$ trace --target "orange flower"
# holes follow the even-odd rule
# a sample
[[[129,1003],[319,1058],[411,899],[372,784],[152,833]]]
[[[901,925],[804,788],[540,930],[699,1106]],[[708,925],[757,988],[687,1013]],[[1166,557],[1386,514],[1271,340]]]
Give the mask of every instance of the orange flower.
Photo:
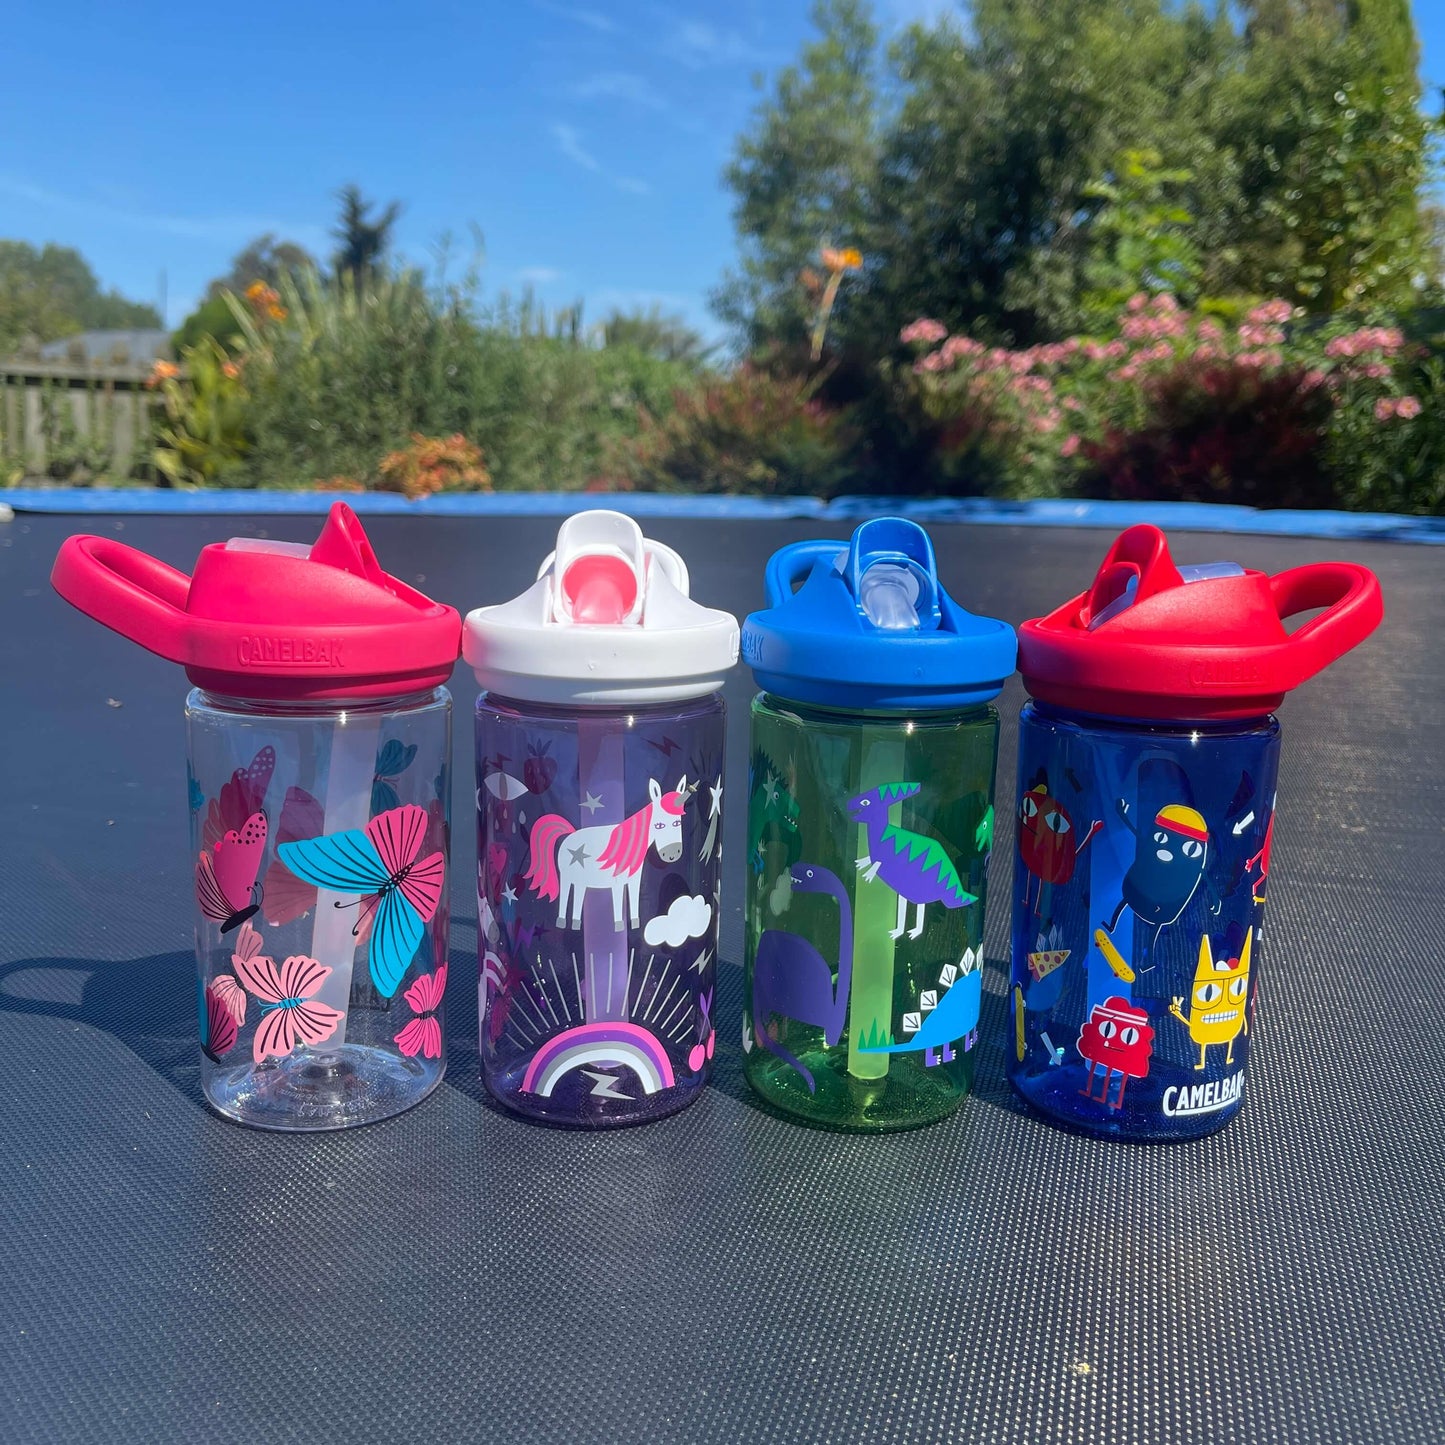
[[[152,370],[145,383],[147,387],[154,388],[165,381],[178,377],[180,373],[180,367],[172,362],[158,359],[153,364]]]
[[[277,321],[285,319],[288,313],[286,309],[279,304],[280,297],[278,292],[262,280],[257,280],[246,288],[245,295],[258,317],[264,316]]]
[[[862,253],[856,248],[852,247],[842,249],[826,247],[821,250],[821,262],[830,272],[839,273],[846,271],[860,269],[863,263]]]
[[[240,367],[236,362],[228,360],[222,364],[221,370],[223,375],[229,379],[235,380],[239,378],[241,373]]]

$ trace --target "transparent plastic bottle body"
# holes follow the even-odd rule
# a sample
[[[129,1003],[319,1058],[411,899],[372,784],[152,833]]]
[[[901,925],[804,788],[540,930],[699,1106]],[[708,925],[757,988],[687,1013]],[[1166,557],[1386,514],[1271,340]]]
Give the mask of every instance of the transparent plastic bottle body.
[[[710,1075],[715,1048],[715,978],[721,862],[725,711],[720,695],[621,709],[553,706],[482,693],[476,707],[479,877],[479,1043],[484,1083],[499,1103],[542,1122],[585,1127],[625,1125],[662,1117],[696,1100]]]
[[[191,852],[195,864],[196,940],[202,1089],[221,1114],[254,1127],[282,1130],[328,1130],[372,1122],[411,1108],[437,1086],[444,1073],[443,1020],[448,918],[450,694],[439,687],[425,693],[352,705],[251,703],[192,690],[187,700]],[[282,851],[299,844],[292,861],[302,873],[325,869],[333,886],[322,887],[288,867]]]
[[[1241,1108],[1261,959],[1279,749],[1279,723],[1271,716],[1253,723],[1155,724],[1093,717],[1029,702],[1021,715],[1007,1076],[1020,1096],[1060,1122],[1104,1136],[1149,1140],[1192,1138],[1222,1128]]]
[[[992,706],[909,716],[836,712],[760,694],[752,704],[749,791],[744,1023],[745,1077],[768,1104],[809,1123],[845,1130],[884,1131],[925,1125],[952,1113],[972,1084],[980,1004],[986,868],[991,841],[998,718]]]

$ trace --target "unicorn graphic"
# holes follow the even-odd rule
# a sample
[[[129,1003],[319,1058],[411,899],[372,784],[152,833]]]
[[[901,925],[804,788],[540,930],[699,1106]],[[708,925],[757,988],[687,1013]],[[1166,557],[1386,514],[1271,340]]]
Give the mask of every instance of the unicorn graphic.
[[[581,929],[586,891],[594,889],[611,891],[615,930],[625,929],[624,900],[629,905],[633,927],[640,926],[640,887],[642,867],[649,847],[666,863],[676,863],[683,853],[682,821],[689,792],[685,775],[674,790],[664,794],[657,780],[649,778],[649,803],[620,823],[577,828],[560,814],[545,814],[532,825],[527,883],[542,900],[558,900],[557,927],[569,927]]]

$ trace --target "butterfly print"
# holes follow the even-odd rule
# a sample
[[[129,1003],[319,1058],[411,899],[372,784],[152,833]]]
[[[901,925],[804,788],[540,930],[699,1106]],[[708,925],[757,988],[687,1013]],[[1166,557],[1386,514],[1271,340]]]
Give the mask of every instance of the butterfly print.
[[[429,822],[427,811],[416,805],[408,805],[377,815],[361,830],[347,830],[329,835],[279,844],[277,853],[290,872],[319,888],[360,895],[360,915],[354,933],[358,934],[369,919],[373,930],[367,957],[373,981],[383,997],[392,998],[419,948],[425,928],[437,912],[445,882],[445,853],[439,850],[419,859]]]
[[[253,1042],[253,1059],[258,1064],[269,1058],[286,1058],[299,1044],[316,1046],[331,1037],[346,1014],[316,1001],[314,997],[333,970],[308,956],[289,956],[279,968],[271,958],[259,953],[260,938],[252,932],[256,945],[232,956],[239,982],[262,1003],[262,1013]]]
[[[440,1058],[442,1043],[441,1029],[436,1013],[440,1006],[445,992],[448,965],[444,961],[434,972],[420,975],[402,996],[418,1016],[407,1023],[395,1036],[395,1042],[400,1051],[408,1057]]]
[[[257,751],[249,767],[235,771],[229,781],[222,786],[218,799],[211,801],[203,827],[203,844],[210,850],[230,831],[239,831],[250,816],[263,810],[265,797],[275,769],[276,755],[274,748],[268,745]]]
[[[203,914],[219,924],[223,934],[235,929],[258,911],[260,890],[257,880],[267,841],[267,824],[264,812],[255,812],[246,819],[239,831],[229,831],[216,842],[212,852],[201,851],[195,871],[196,895]]]

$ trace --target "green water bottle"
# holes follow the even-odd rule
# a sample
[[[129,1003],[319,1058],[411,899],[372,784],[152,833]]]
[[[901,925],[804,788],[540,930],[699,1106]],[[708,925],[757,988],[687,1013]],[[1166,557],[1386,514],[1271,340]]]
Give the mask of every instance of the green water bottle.
[[[744,1027],[745,1073],[752,1087],[772,1106],[807,1123],[844,1130],[883,1131],[920,1126],[951,1114],[971,1086],[981,998],[984,892],[992,829],[998,718],[991,702],[1016,664],[1013,629],[960,608],[939,584],[932,544],[924,529],[904,519],[880,518],[861,524],[849,542],[802,542],[779,550],[766,568],[768,609],[749,616],[742,631],[743,654],[761,689],[751,713]]]

